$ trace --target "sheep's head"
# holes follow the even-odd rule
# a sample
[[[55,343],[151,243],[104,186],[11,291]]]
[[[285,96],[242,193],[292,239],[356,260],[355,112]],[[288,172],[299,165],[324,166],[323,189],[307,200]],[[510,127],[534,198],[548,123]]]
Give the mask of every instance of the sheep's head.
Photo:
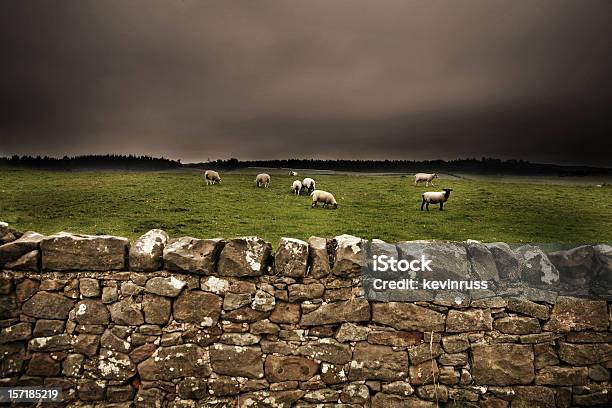
[[[434,180],[435,179],[439,178],[437,173],[434,173],[433,176]]]
[[[443,191],[451,193],[450,192],[454,190],[450,188],[446,188],[441,190],[443,190]]]

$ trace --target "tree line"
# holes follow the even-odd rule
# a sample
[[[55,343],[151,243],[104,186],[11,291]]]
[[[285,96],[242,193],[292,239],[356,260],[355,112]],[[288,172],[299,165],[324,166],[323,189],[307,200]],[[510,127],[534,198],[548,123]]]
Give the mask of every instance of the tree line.
[[[485,157],[450,160],[427,160],[423,161],[401,160],[329,160],[307,159],[263,160],[239,160],[235,158],[184,164],[179,160],[175,160],[144,155],[127,155],[108,154],[104,155],[85,155],[59,158],[46,156],[24,156],[0,157],[0,168],[22,168],[56,170],[86,170],[90,169],[127,170],[170,170],[183,168],[225,170],[233,170],[252,167],[294,169],[303,169],[357,172],[390,172],[403,173],[426,172],[497,174],[576,176],[603,175],[612,175],[612,168],[602,168],[586,166],[568,166],[551,164],[533,163],[523,160],[503,160]]]

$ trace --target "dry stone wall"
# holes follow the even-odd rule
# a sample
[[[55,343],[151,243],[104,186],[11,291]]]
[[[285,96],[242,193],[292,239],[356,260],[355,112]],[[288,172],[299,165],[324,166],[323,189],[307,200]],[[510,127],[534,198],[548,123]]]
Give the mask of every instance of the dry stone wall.
[[[100,407],[437,407],[543,407],[610,406],[610,370],[612,366],[611,304],[605,288],[612,275],[612,248],[604,244],[548,254],[533,245],[514,249],[505,244],[449,243],[436,246],[422,242],[391,244],[348,236],[326,239],[313,237],[307,242],[283,237],[274,253],[270,244],[256,237],[229,239],[170,238],[164,231],[152,230],[131,245],[125,237],[22,234],[0,222],[0,386],[61,386],[66,405]],[[433,293],[428,301],[374,301],[365,296],[361,272],[373,253],[412,253],[435,252],[441,277],[459,275],[490,279],[495,284],[490,291],[474,291],[468,298],[445,292]],[[564,287],[577,289],[570,296]]]

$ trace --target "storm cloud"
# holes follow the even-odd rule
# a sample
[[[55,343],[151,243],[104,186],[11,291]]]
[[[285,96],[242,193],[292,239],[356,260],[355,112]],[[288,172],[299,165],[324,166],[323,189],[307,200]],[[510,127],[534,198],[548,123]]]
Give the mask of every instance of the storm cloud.
[[[131,153],[180,158],[183,162],[232,157],[243,159],[303,158],[425,159],[491,156],[547,162],[610,166],[611,141],[612,71],[612,2],[605,0],[536,0],[528,2],[481,0],[445,1],[151,1],[6,1],[0,3],[2,50],[0,69],[0,154],[68,155],[98,153]]]

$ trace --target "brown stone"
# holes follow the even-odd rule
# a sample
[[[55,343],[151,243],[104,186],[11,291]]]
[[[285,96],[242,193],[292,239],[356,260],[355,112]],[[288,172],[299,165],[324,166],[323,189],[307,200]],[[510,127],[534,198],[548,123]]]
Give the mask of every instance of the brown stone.
[[[589,300],[562,296],[559,296],[556,303],[553,308],[549,321],[544,326],[544,330],[559,332],[581,331],[585,330],[604,331],[608,329],[607,305],[606,301]]]
[[[223,311],[223,319],[233,322],[238,322],[253,323],[270,317],[270,312],[264,312],[255,310],[247,306],[245,306],[238,309],[227,312]]]
[[[22,308],[22,312],[31,317],[46,319],[55,319],[66,320],[71,309],[73,308],[74,302],[68,298],[59,294],[47,292],[38,292],[23,304]]]
[[[308,243],[300,240],[289,238],[281,238],[275,255],[274,266],[274,271],[277,276],[304,277],[307,271],[308,253]]]
[[[364,247],[364,243],[360,238],[344,234],[334,238],[336,246],[335,262],[332,271],[334,275],[346,277],[359,275],[366,265],[366,259]]]
[[[32,336],[32,327],[30,323],[22,322],[0,329],[0,344],[8,343],[12,342],[17,341],[29,340]]]
[[[520,335],[523,334],[540,333],[541,331],[540,324],[538,319],[527,317],[515,316],[513,317],[507,317],[495,320],[494,325],[495,329],[503,333],[510,334],[516,334]]]
[[[264,378],[264,372],[261,348],[252,346],[234,346],[217,343],[210,347],[210,361],[214,372],[218,374],[251,378]]]
[[[445,330],[445,318],[444,314],[410,303],[388,302],[386,303],[372,303],[372,321],[378,323],[390,326],[398,330],[415,331],[419,331],[424,332],[429,331],[440,332]]]
[[[517,298],[508,299],[508,304],[507,306],[508,310],[520,313],[537,318],[541,320],[545,320],[548,319],[549,313],[548,307],[543,305],[538,304],[529,300]]]
[[[170,380],[178,378],[191,377],[208,377],[211,372],[208,350],[195,344],[189,343],[188,344],[165,347],[158,348],[153,355],[137,365],[141,379],[154,381],[159,380]]]
[[[415,331],[407,332],[409,331],[376,331],[368,334],[367,337],[367,341],[371,344],[375,344],[393,346],[402,347],[418,345],[423,341],[423,333]]]
[[[348,345],[338,342],[331,338],[324,338],[317,341],[310,341],[297,349],[297,354],[303,355],[323,361],[335,364],[343,364],[348,363],[351,359],[351,349]]]
[[[319,364],[314,360],[298,356],[277,356],[269,355],[266,359],[264,368],[265,370],[266,379],[270,382],[294,381],[306,381],[313,377],[318,371]]]
[[[220,239],[198,239],[190,237],[184,237],[174,240],[172,240],[163,247],[163,255],[164,267],[169,270],[176,271],[184,271],[202,275],[210,275],[214,273],[216,260],[224,245],[224,241]]]
[[[298,304],[282,302],[277,302],[274,310],[270,316],[270,321],[276,323],[283,324],[295,324],[299,322],[301,314],[300,309],[300,305]]]
[[[559,344],[559,358],[563,361],[574,366],[582,366],[605,362],[611,360],[612,360],[612,343],[586,344],[574,344],[561,341]]]
[[[168,297],[175,297],[179,295],[181,291],[187,284],[185,280],[178,278],[174,276],[168,277],[156,277],[149,279],[146,283],[145,287],[145,291],[154,294],[161,296]]]
[[[141,309],[141,304],[137,303],[131,296],[130,296],[108,306],[111,314],[111,318],[114,323],[128,325],[142,325],[144,322],[144,318]]]
[[[151,324],[160,324],[162,325],[168,323],[171,311],[171,300],[165,297],[156,295],[149,293],[145,293],[143,300],[143,309],[145,322]]]
[[[90,299],[84,299],[75,306],[76,321],[80,324],[88,325],[105,324],[109,324],[110,314],[107,308],[100,300]]]
[[[48,377],[58,375],[60,371],[60,363],[54,360],[49,354],[43,353],[33,353],[28,365],[27,375]]]
[[[322,305],[314,311],[307,314],[303,314],[300,323],[303,326],[315,326],[329,324],[336,324],[346,322],[358,322],[370,320],[370,306],[368,301],[363,298],[355,298],[345,302],[335,302]]]
[[[349,377],[349,381],[373,380],[381,380],[390,381],[403,380],[408,378],[408,356],[406,351],[394,351],[391,347],[385,346],[374,345],[364,342],[358,342],[355,347],[352,359],[350,363]]]
[[[300,302],[308,300],[317,299],[321,298],[325,290],[324,284],[316,283],[312,283],[310,284],[297,284],[289,285],[288,290],[288,298],[289,302]]]
[[[310,237],[308,241],[309,247],[309,257],[308,264],[310,265],[309,272],[309,276],[319,279],[327,276],[331,273],[331,268],[329,262],[329,256],[327,248],[327,240],[319,237]]]
[[[532,346],[528,345],[507,344],[482,345],[473,345],[471,349],[472,375],[476,384],[489,385],[502,385],[529,384],[534,378],[534,355]]]
[[[563,386],[578,385],[585,385],[588,380],[588,369],[585,367],[567,367],[552,366],[548,367],[545,367],[538,371],[535,378],[535,383],[538,385],[559,385]]]
[[[492,330],[492,319],[490,310],[486,309],[472,309],[468,310],[449,310],[446,321],[446,331],[450,333],[477,331],[482,331],[480,330],[488,331]]]
[[[220,254],[217,267],[220,276],[232,276],[236,277],[245,276],[259,276],[263,274],[268,265],[272,248],[269,243],[257,237],[243,237],[233,239],[228,241]]]
[[[138,238],[130,247],[129,252],[129,260],[130,270],[135,271],[153,271],[161,269],[163,264],[163,250],[169,239],[168,235],[165,231],[158,229],[152,229]]]
[[[40,243],[42,254],[42,266],[44,270],[83,270],[100,271],[121,270],[125,268],[125,261],[129,243],[128,238],[109,236],[80,235],[62,232],[45,238]]]
[[[174,317],[177,321],[182,322],[199,323],[201,326],[208,327],[216,325],[218,321],[221,312],[222,298],[209,292],[197,291],[185,291],[174,301],[173,310]]]

